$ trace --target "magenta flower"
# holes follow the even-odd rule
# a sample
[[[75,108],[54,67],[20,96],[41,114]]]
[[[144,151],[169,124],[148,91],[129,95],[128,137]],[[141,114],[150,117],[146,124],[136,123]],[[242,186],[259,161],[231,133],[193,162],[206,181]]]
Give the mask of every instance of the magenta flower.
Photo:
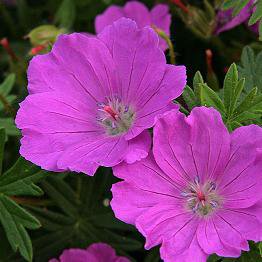
[[[116,216],[127,223],[135,224],[138,229],[146,238],[146,250],[161,243],[161,257],[168,262],[174,261],[185,262],[191,261],[198,262],[206,261],[209,254],[215,253],[221,256],[236,257],[240,256],[241,250],[249,250],[247,239],[257,241],[262,240],[262,178],[262,129],[255,125],[240,127],[230,134],[223,123],[220,114],[212,108],[199,107],[193,109],[189,117],[174,111],[166,113],[157,123],[154,129],[153,154],[142,160],[131,165],[121,164],[113,168],[114,174],[125,180],[112,186],[113,197],[111,204]]]
[[[249,19],[252,14],[252,7],[254,3],[254,0],[251,0],[240,12],[237,16],[233,17],[233,10],[231,9],[225,11],[221,10],[218,12],[216,17],[217,25],[215,31],[216,34],[219,34],[225,31],[227,31],[243,23],[248,24]],[[252,31],[258,34],[258,26],[259,22],[253,26],[248,27],[252,30]]]
[[[117,256],[113,248],[110,246],[106,244],[102,243],[96,243],[91,245],[86,249],[81,249],[75,248],[64,250],[62,254],[59,258],[60,259],[52,259],[48,261],[50,262],[130,262],[130,260],[124,257],[121,257]]]
[[[155,117],[177,106],[171,101],[181,94],[186,82],[186,72],[184,66],[167,65],[164,53],[158,46],[158,37],[152,28],[137,29],[136,23],[127,18],[122,18],[104,30],[98,37],[91,37],[81,34],[61,35],[49,54],[35,56],[30,63],[28,71],[28,82],[29,96],[21,103],[16,119],[16,124],[22,131],[22,135],[20,152],[22,156],[45,169],[53,171],[69,170],[93,175],[99,165],[108,166],[113,166],[123,161],[132,163],[147,156],[151,142],[147,129],[154,125]]]
[[[150,12],[144,4],[137,1],[131,1],[126,3],[124,7],[120,7],[118,6],[112,5],[108,8],[107,8],[103,14],[97,16],[95,20],[95,25],[96,33],[100,33],[106,26],[111,25],[115,21],[122,17],[130,18],[136,22],[138,27],[142,28],[146,26],[153,26],[165,32],[170,37],[170,32],[171,16],[169,13],[169,9],[167,5],[161,4],[156,5]],[[162,50],[166,50],[167,46],[166,41],[160,38],[160,46]]]

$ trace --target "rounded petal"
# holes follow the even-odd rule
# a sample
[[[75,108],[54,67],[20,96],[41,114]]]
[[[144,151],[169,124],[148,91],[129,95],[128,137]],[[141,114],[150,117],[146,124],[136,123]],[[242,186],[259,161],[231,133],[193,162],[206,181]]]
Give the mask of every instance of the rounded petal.
[[[162,194],[155,194],[151,192],[144,190],[140,189],[137,187],[127,182],[120,182],[113,185],[111,190],[113,195],[113,197],[110,204],[113,210],[116,217],[121,220],[127,223],[134,224],[136,220],[142,213],[146,211],[151,207],[157,204],[162,202],[169,201],[170,197]]]
[[[139,28],[142,28],[146,26],[150,26],[151,25],[150,14],[148,9],[143,3],[136,1],[129,1],[131,2],[127,2],[123,9],[124,15],[124,16],[133,20],[136,22]]]
[[[122,163],[114,167],[113,166],[113,171],[114,175],[126,181],[141,190],[152,194],[157,196],[157,195],[161,196],[162,195],[180,200],[181,198],[178,190],[176,185],[168,175],[162,172],[162,171],[157,165],[153,157],[152,153],[149,153],[149,156],[146,158],[133,164]]]
[[[160,249],[161,258],[166,262],[175,262],[173,261],[186,262],[190,261],[199,262],[204,262],[206,261],[208,256],[201,248],[198,243],[196,236],[194,236],[190,244],[186,250],[183,253],[177,254],[176,250],[173,245],[174,241],[173,240],[167,241],[164,242]]]
[[[103,31],[103,30],[106,26],[111,25],[111,24],[119,19],[124,16],[123,8],[116,6],[112,5],[106,9],[101,15],[96,16],[95,21],[95,29],[97,34]]]
[[[117,256],[115,251],[112,247],[107,244],[103,243],[94,243],[87,248],[87,251],[92,254],[93,254],[96,259],[96,261],[100,261],[102,262],[106,261],[111,262],[129,262],[130,260],[124,257],[119,257]]]
[[[151,17],[151,23],[163,31],[170,37],[171,14],[170,16],[168,5],[162,4],[158,4],[154,6],[150,13]],[[167,48],[167,44],[164,39],[160,39],[160,46],[162,50],[166,50]]]
[[[214,222],[212,218],[204,220],[199,224],[197,231],[197,236],[198,242],[201,247],[204,251],[204,252],[208,254],[212,254],[218,252],[223,249],[224,249],[224,246],[220,239],[219,235],[218,235],[216,227],[215,228]]]
[[[79,142],[78,144],[73,145],[66,150],[58,161],[58,167],[62,168],[66,166],[69,167],[70,170],[75,171],[79,170],[79,165],[81,166],[85,163],[95,163],[103,166],[110,167],[118,164],[123,161],[126,152],[128,147],[127,141],[122,137],[118,137],[113,138],[105,136],[98,136],[95,138],[88,140]]]
[[[243,217],[240,213],[240,217],[239,219],[235,218],[238,216],[238,212],[233,213],[234,211],[223,210],[215,215],[213,219],[214,223],[214,226],[222,242],[223,243],[224,243],[226,247],[233,248],[239,250],[247,250],[249,249],[247,240],[246,239],[244,235],[245,234],[241,234],[241,225],[238,226],[235,222],[238,221],[243,225],[243,223],[246,224],[243,220],[242,221]],[[249,230],[250,226],[248,226],[247,231]],[[250,220],[255,221],[255,218]],[[244,231],[243,227],[242,229],[242,233]],[[246,218],[250,218],[247,215]]]
[[[262,198],[262,193],[260,189],[262,185],[262,182],[260,178],[262,167],[262,151],[257,150],[262,147],[262,132],[261,127],[254,125],[249,125],[251,126],[242,127],[235,130],[231,135],[231,154],[222,176],[220,176],[218,181],[219,185],[219,189],[225,200],[225,206],[233,208],[243,208],[251,206]]]
[[[169,204],[161,203],[151,208],[138,217],[136,221],[136,226],[141,233],[146,237],[146,241],[145,248],[149,249],[161,243],[163,240],[170,239],[174,242],[174,247],[178,253],[184,251],[188,246],[192,239],[192,237],[196,230],[197,224],[197,218],[191,212],[185,211],[183,207],[178,205],[176,199],[172,204],[172,199]]]
[[[112,57],[104,43],[95,37],[89,37],[83,34],[77,33],[69,35],[60,35],[49,54],[36,56],[30,63],[28,71],[28,78],[29,82],[28,87],[30,93],[35,93],[53,91],[58,91],[70,94],[75,97],[81,99],[81,96],[85,97],[94,108],[98,102],[103,102],[106,96],[116,92],[113,90],[118,86],[114,63]],[[87,51],[92,49],[92,52]]]
[[[103,132],[100,127],[91,121],[88,116],[90,109],[84,101],[76,100],[61,93],[51,92],[46,92],[28,96],[20,105],[16,118],[16,124],[22,131],[23,137],[21,141],[21,147],[20,152],[26,159],[35,163],[48,170],[56,171],[67,170],[67,167],[57,167],[57,161],[61,156],[69,147],[82,141],[93,139]]]
[[[217,35],[223,32],[231,29],[241,24],[247,20],[250,16],[251,15],[251,11],[250,6],[251,8],[252,3],[250,3],[244,7],[237,16],[233,17],[233,13],[231,9],[229,10],[223,11],[219,11],[216,18],[217,23],[217,27],[215,31]]]
[[[95,257],[93,254],[89,254],[86,250],[73,248],[71,249],[64,250],[62,254],[59,258],[60,262],[73,262],[71,261],[78,262],[87,262],[85,261],[96,262]]]
[[[124,157],[125,157],[125,161],[129,164],[131,164],[142,159],[147,157],[151,146],[151,138],[150,133],[146,130],[141,133],[141,134],[134,138],[128,141],[128,148],[126,153]]]
[[[158,87],[150,93],[148,92],[146,96],[141,94],[141,95],[136,103],[138,108],[137,113],[136,120],[134,124],[133,128],[130,132],[137,127],[141,129],[145,128],[149,128],[153,126],[155,121],[156,116],[158,116],[171,109],[174,105],[168,110],[167,106],[171,101],[180,96],[186,84],[186,68],[183,66],[179,66],[167,65],[165,73]],[[137,132],[130,133],[131,138],[132,134]]]
[[[163,77],[166,67],[166,62],[164,54],[158,47],[158,36],[152,29],[148,28],[138,29],[136,23],[130,19],[122,18],[106,28],[98,37],[106,44],[112,55],[114,60],[121,84],[121,88],[119,91],[123,100],[128,103],[136,109],[136,99],[139,99],[142,95],[149,98],[157,88]]]
[[[217,111],[211,108],[200,107],[193,109],[189,117],[186,118],[183,114],[179,113],[171,112],[160,118],[155,127],[154,134],[154,144],[153,151],[157,163],[164,172],[168,174],[172,174],[172,178],[179,186],[184,187],[196,177],[205,182],[207,179],[216,180],[217,175],[224,169],[229,154],[230,138],[228,131],[224,125],[220,115]]]

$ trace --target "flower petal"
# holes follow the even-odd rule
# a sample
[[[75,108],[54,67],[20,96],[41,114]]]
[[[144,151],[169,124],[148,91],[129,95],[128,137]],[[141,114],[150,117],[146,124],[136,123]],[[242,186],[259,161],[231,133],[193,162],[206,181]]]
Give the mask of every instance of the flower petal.
[[[112,138],[104,136],[98,136],[95,138],[84,141],[82,141],[68,148],[66,152],[64,152],[58,162],[58,167],[63,168],[67,166],[70,170],[75,171],[79,171],[79,164],[81,167],[85,163],[95,163],[99,165],[110,167],[118,164],[123,161],[126,152],[128,147],[127,143],[123,137],[116,137]]]
[[[131,164],[142,159],[147,157],[149,151],[151,146],[151,138],[150,133],[146,130],[141,133],[141,134],[134,138],[128,141],[128,150],[125,155],[125,161],[129,164]]]
[[[262,147],[262,131],[260,127],[253,125],[250,126],[242,127],[235,130],[231,135],[231,155],[223,173],[219,178],[219,188],[221,193],[225,198],[225,206],[233,208],[244,208],[252,205],[262,198],[262,193],[260,189],[262,185],[262,180],[260,179],[260,175],[262,167],[262,151],[257,150]]]
[[[157,165],[151,153],[150,152],[148,157],[142,160],[130,165],[131,164],[122,163],[114,167],[113,166],[113,171],[114,175],[124,180],[138,188],[153,195],[162,195],[173,198],[181,199],[179,192],[176,185],[168,175],[163,173],[161,169]]]
[[[208,256],[201,248],[198,243],[196,236],[193,236],[191,242],[188,247],[183,253],[178,254],[175,248],[176,247],[172,245],[176,243],[171,239],[170,241],[165,241],[160,249],[161,258],[166,262],[172,262],[176,261],[183,262],[193,261],[196,262],[202,262],[206,261]]]
[[[171,102],[171,101],[180,96],[186,84],[186,68],[183,66],[179,66],[167,65],[165,73],[162,80],[157,88],[154,91],[153,89],[151,95],[149,92],[140,96],[137,102],[136,101],[137,107],[136,120],[134,126],[130,132],[130,136],[137,132],[132,131],[137,129],[135,128],[140,128],[140,129],[152,127],[154,125],[155,117],[169,110],[166,106]]]
[[[187,248],[188,241],[191,241],[192,235],[195,233],[197,225],[197,219],[192,213],[187,211],[174,199],[174,201],[170,200],[169,203],[161,203],[149,209],[136,219],[136,226],[141,233],[146,237],[146,243],[145,248],[149,249],[159,244],[164,240],[171,238],[174,243],[174,248],[179,252],[183,252],[184,249]]]
[[[150,97],[158,87],[163,77],[166,67],[166,60],[163,52],[158,48],[158,36],[152,29],[148,28],[138,29],[136,23],[129,19],[122,18],[106,28],[98,37],[108,46],[114,60],[121,84],[120,95],[125,102],[136,108],[136,100],[140,98],[142,94],[145,98]]]
[[[113,195],[113,197],[110,203],[116,217],[121,220],[127,223],[134,224],[137,218],[144,212],[150,208],[163,201],[169,201],[170,197],[160,194],[153,194],[144,190],[142,190],[131,184],[127,182],[120,182],[113,185],[111,190]]]
[[[123,9],[124,15],[124,16],[133,20],[136,22],[139,28],[142,28],[146,26],[150,26],[151,25],[150,14],[148,9],[143,3],[136,1],[131,1],[126,3]]]
[[[28,74],[29,82],[29,92],[34,93],[50,91],[54,90],[68,93],[76,97],[84,96],[89,98],[89,103],[95,106],[97,102],[103,102],[106,96],[116,92],[114,90],[118,87],[114,63],[110,54],[107,48],[100,40],[95,37],[89,37],[83,34],[77,33],[67,35],[60,35],[49,54],[45,55],[36,56],[30,63]],[[87,51],[92,49],[92,52]]]
[[[155,127],[154,134],[154,146],[153,150],[156,161],[163,171],[168,174],[172,174],[172,178],[182,187],[187,186],[189,181],[198,176],[202,182],[208,179],[216,181],[216,176],[223,170],[228,158],[230,141],[229,133],[223,123],[220,115],[217,111],[211,108],[200,107],[193,109],[190,116],[186,118],[180,113],[171,112],[160,118]]]
[[[124,13],[122,8],[114,5],[112,5],[104,11],[105,12],[100,15],[96,16],[95,21],[95,29],[97,34],[98,34],[103,31],[104,28],[109,25],[116,21],[122,17],[124,17]]]
[[[168,5],[162,4],[158,4],[154,6],[150,13],[151,15],[151,23],[157,27],[158,28],[165,32],[167,36],[170,36],[171,14],[170,16]],[[163,50],[167,49],[167,45],[164,39],[160,39],[160,46],[162,50]]]

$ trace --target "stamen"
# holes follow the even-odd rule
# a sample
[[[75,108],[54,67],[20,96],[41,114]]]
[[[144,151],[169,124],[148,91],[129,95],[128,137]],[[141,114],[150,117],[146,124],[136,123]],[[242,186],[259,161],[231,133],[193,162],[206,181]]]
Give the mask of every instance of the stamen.
[[[98,109],[98,114],[97,121],[103,125],[108,135],[117,135],[128,131],[128,130],[131,126],[134,120],[135,115],[132,109],[129,105],[126,105],[121,103],[121,99],[115,95],[114,94],[113,98],[106,97],[105,99],[105,103],[103,102],[97,103]]]
[[[221,199],[217,193],[216,190],[216,185],[213,181],[209,181],[203,184],[200,183],[200,180],[198,176],[194,178],[192,183],[190,183],[187,189],[181,192],[181,196],[183,196],[186,200],[186,206],[194,213],[195,213],[200,216],[206,216],[212,212],[214,212],[221,204]]]

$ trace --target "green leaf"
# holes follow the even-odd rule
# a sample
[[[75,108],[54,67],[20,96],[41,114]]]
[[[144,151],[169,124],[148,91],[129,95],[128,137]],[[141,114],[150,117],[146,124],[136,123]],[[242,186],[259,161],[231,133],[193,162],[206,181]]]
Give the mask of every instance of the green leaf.
[[[20,132],[15,125],[13,118],[0,118],[0,128],[4,128],[6,132],[6,134],[12,136],[16,136],[20,135]]]
[[[223,116],[225,113],[225,108],[223,103],[219,96],[218,97],[217,93],[207,86],[207,84],[202,84],[201,87],[201,104],[210,107],[215,107]]]
[[[250,91],[253,87],[257,86],[260,93],[262,90],[262,62],[261,64],[262,56],[262,52],[260,52],[256,57],[254,51],[248,46],[246,46],[243,50],[242,52],[240,65],[238,66],[239,76],[241,78],[245,78],[245,89],[246,91]]]
[[[244,112],[244,111],[248,111],[251,106],[254,99],[257,93],[257,89],[256,87],[252,89],[249,93],[237,107],[236,107],[234,115],[238,115]]]
[[[233,11],[233,16],[237,16],[244,7],[248,4],[250,0],[238,0],[238,1],[235,5]]]
[[[227,73],[224,81],[223,90],[224,94],[223,95],[224,104],[226,111],[228,115],[231,115],[232,109],[232,103],[234,94],[234,90],[235,90],[238,84],[238,73],[236,64],[233,63],[230,67]]]
[[[73,0],[63,0],[55,16],[55,23],[58,23],[60,28],[61,27],[63,28],[70,29],[74,23],[76,11],[75,8],[75,4]]]
[[[232,109],[235,109],[237,103],[244,88],[245,82],[245,78],[242,78],[238,83],[234,91],[234,95],[232,99]]]
[[[3,83],[1,83],[0,88],[0,92],[3,96],[7,96],[10,92],[11,91],[13,86],[15,82],[15,74],[11,74],[7,76]]]
[[[90,177],[80,174],[70,174],[62,180],[59,176],[49,177],[42,184],[43,188],[56,208],[52,207],[48,207],[44,209],[36,207],[30,207],[29,210],[41,221],[42,227],[37,238],[33,242],[37,253],[35,257],[36,261],[46,261],[50,258],[49,254],[60,254],[61,250],[69,246],[77,246],[81,248],[85,248],[92,243],[97,242],[101,242],[108,243],[114,247],[118,253],[123,253],[127,251],[139,250],[142,246],[142,241],[141,237],[133,237],[138,235],[134,227],[118,221],[115,217],[111,209],[107,204],[111,198],[110,190],[111,186],[116,180],[112,175],[110,169],[100,168],[98,172],[94,177]]]
[[[185,87],[182,95],[187,105],[190,110],[194,107],[198,105],[198,102],[194,92],[187,84],[186,87]]]
[[[2,167],[4,154],[5,138],[5,130],[1,128],[0,131],[0,176],[2,173]]]
[[[234,5],[235,7],[237,3],[238,5],[239,0],[225,0],[222,6],[222,9],[227,10],[234,7]]]
[[[26,228],[35,229],[40,227],[40,222],[26,211],[9,198],[0,193],[0,220],[5,230],[8,240],[11,245],[12,249],[16,252],[18,249],[22,256],[28,261],[32,261],[33,252],[32,247],[31,241],[29,236],[25,229]]]
[[[37,167],[32,164],[21,157],[20,157],[14,165],[0,177],[0,193],[3,193],[7,195],[17,195],[15,196],[24,195],[29,195],[38,196],[43,193],[41,189],[34,184],[44,178],[48,175],[48,172],[41,170]]]
[[[5,231],[8,240],[14,252],[19,251],[22,256],[28,261],[32,261],[33,254],[31,241],[26,229],[36,229],[40,227],[40,222],[27,211],[16,203],[19,195],[40,195],[43,191],[37,186],[34,183],[45,177],[47,172],[40,170],[40,168],[33,165],[27,161],[20,157],[16,163],[11,168],[5,172],[0,177],[0,221]],[[5,134],[4,129],[0,129],[0,163],[2,164],[3,153],[5,140]]]
[[[255,10],[251,16],[248,22],[249,27],[250,26],[254,24],[260,19],[262,18],[262,1],[260,0],[258,1],[257,1]]]

